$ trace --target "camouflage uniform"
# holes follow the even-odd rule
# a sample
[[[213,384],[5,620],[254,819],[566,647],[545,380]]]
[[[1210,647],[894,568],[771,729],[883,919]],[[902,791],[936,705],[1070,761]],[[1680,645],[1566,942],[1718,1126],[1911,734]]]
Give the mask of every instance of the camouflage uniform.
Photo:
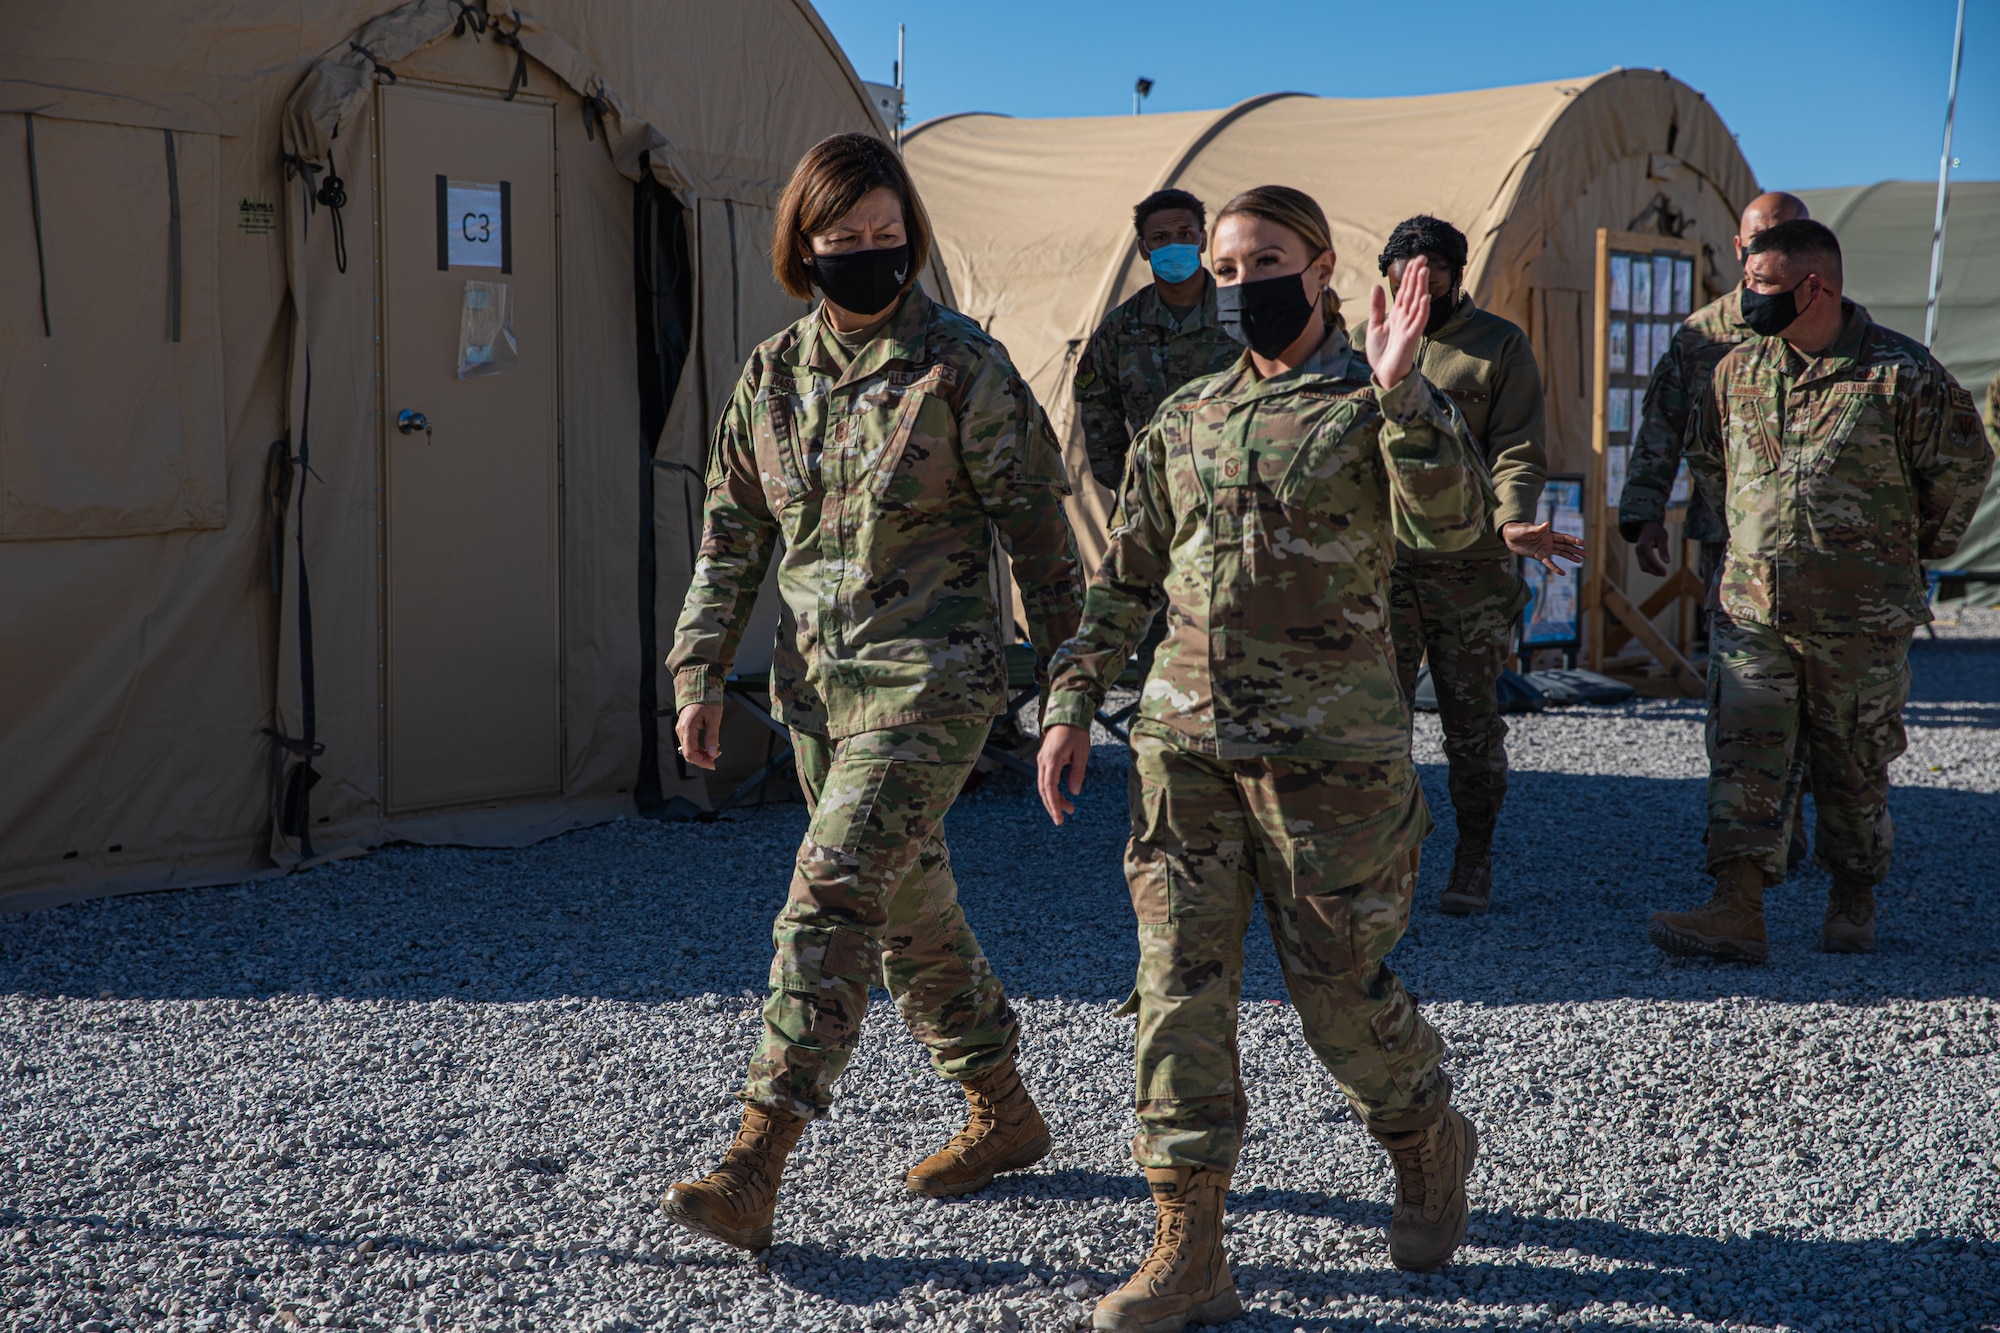
[[[1073,387],[1087,455],[1094,478],[1114,493],[1118,491],[1131,441],[1143,431],[1168,396],[1191,380],[1221,371],[1234,363],[1242,349],[1218,328],[1214,278],[1205,271],[1201,303],[1177,326],[1152,282],[1110,312],[1093,333],[1078,364]]]
[[[1015,1043],[1015,1021],[958,910],[940,825],[1006,696],[998,609],[989,572],[994,530],[1010,553],[1034,643],[1060,643],[1077,625],[1080,588],[1076,551],[1060,505],[1067,488],[1057,446],[1038,405],[997,342],[915,288],[852,358],[842,356],[818,311],[757,347],[722,418],[710,452],[704,540],[671,657],[677,707],[716,702],[777,540],[785,541],[777,578],[792,627],[772,677],[779,710],[794,729],[813,811],[776,939],[764,1037],[743,1095],[750,1102],[820,1115],[857,1036],[869,981],[883,976],[941,1073],[967,1079],[1003,1063]]]
[[[1680,465],[1684,439],[1718,362],[1736,346],[1757,336],[1741,319],[1740,286],[1695,311],[1679,327],[1665,356],[1654,366],[1642,404],[1641,418],[1628,459],[1625,485],[1617,501],[1620,535],[1628,542],[1636,542],[1644,522],[1664,522],[1670,496]],[[1721,520],[1698,488],[1690,498],[1683,531],[1686,538],[1703,544],[1705,565],[1718,568],[1727,532]]]
[[[1388,391],[1373,385],[1366,361],[1337,331],[1295,372],[1260,381],[1247,359],[1172,396],[1134,447],[1105,559],[1087,595],[1083,627],[1056,655],[1046,721],[1087,727],[1131,646],[1164,599],[1169,628],[1144,687],[1133,735],[1136,794],[1126,868],[1139,926],[1137,1093],[1140,1128],[1133,1154],[1142,1165],[1233,1169],[1241,1139],[1242,1100],[1235,1037],[1244,930],[1259,887],[1309,1042],[1373,1130],[1419,1130],[1441,1116],[1451,1086],[1439,1066],[1443,1045],[1383,960],[1406,928],[1418,850],[1431,825],[1411,760],[1407,709],[1395,679],[1385,594],[1397,539],[1424,550],[1462,546],[1486,530],[1492,501],[1483,470],[1448,401],[1415,374]]]
[[[1420,663],[1428,656],[1444,737],[1450,795],[1462,850],[1481,858],[1493,834],[1507,790],[1506,724],[1499,711],[1497,685],[1512,649],[1512,630],[1529,594],[1516,560],[1498,534],[1506,522],[1534,522],[1546,477],[1545,412],[1542,383],[1528,338],[1515,324],[1479,308],[1463,293],[1451,317],[1421,344],[1417,366],[1426,379],[1453,400],[1488,466],[1497,501],[1486,530],[1466,548],[1445,552],[1398,548],[1390,601],[1399,682],[1408,697],[1414,695]]]
[[[1922,561],[1950,555],[1970,520],[1993,463],[1970,395],[1917,342],[1872,323],[1854,303],[1843,302],[1845,321],[1833,345],[1806,358],[1778,338],[1753,338],[1721,359],[1701,403],[1685,452],[1695,482],[1718,508],[1729,533],[1728,550],[1711,596],[1709,866],[1749,858],[1772,884],[1783,878],[1791,798],[1788,762],[1801,742],[1807,744],[1817,812],[1816,855],[1840,880],[1874,885],[1886,876],[1894,830],[1887,807],[1888,764],[1905,746],[1900,714],[1908,690],[1907,649],[1913,628],[1930,620]]]

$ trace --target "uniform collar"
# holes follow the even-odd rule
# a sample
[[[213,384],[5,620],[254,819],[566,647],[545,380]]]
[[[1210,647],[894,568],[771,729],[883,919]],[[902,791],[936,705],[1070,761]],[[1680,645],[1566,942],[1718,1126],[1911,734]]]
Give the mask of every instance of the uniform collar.
[[[927,334],[933,304],[918,282],[913,285],[868,343],[861,348],[833,387],[838,388],[861,380],[898,361],[919,365],[924,360]],[[808,364],[825,372],[831,369],[823,365],[820,355],[822,340],[831,340],[833,333],[826,321],[823,305],[815,309],[810,344],[804,349]]]
[[[1843,296],[1841,305],[1843,317],[1841,328],[1834,341],[1818,353],[1807,356],[1785,345],[1788,352],[1803,362],[1803,369],[1797,377],[1798,383],[1841,374],[1852,368],[1860,353],[1869,321],[1866,312],[1852,301]]]
[[[1144,291],[1149,300],[1142,308],[1142,323],[1159,325],[1167,330],[1169,334],[1177,336],[1217,326],[1216,284],[1212,274],[1203,268],[1204,284],[1200,299],[1183,322],[1176,324],[1173,315],[1160,295],[1157,284],[1150,281]]]
[[[1722,299],[1725,304],[1722,312],[1729,326],[1734,329],[1743,331],[1748,338],[1757,336],[1743,320],[1741,302],[1743,286],[1740,281],[1737,286],[1729,291]]]
[[[1267,379],[1257,379],[1247,350],[1240,355],[1212,396],[1242,403],[1289,393],[1315,380],[1326,379],[1339,380],[1367,376],[1366,364],[1354,350],[1344,330],[1337,325],[1332,327],[1318,349],[1296,368]]]
[[[1440,341],[1463,327],[1478,310],[1469,293],[1461,289],[1459,293],[1459,298],[1451,314],[1435,333],[1426,335],[1428,341]]]

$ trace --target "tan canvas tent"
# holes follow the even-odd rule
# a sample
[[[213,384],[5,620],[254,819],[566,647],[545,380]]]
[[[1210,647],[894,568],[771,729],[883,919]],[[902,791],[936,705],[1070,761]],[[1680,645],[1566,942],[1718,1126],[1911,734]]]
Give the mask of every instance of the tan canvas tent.
[[[1528,330],[1547,382],[1553,468],[1581,471],[1591,450],[1590,358],[1596,228],[1668,231],[1702,240],[1708,255],[1707,289],[1717,294],[1738,280],[1729,241],[1739,209],[1756,193],[1755,178],[1724,123],[1700,94],[1660,71],[1619,71],[1574,80],[1435,96],[1362,100],[1274,94],[1216,112],[1063,120],[1019,120],[975,114],[927,122],[906,135],[906,155],[936,222],[956,300],[1008,347],[1064,434],[1074,476],[1088,479],[1069,385],[1076,355],[1102,315],[1150,279],[1130,225],[1131,206],[1157,187],[1185,187],[1215,206],[1242,187],[1269,182],[1294,185],[1316,196],[1332,222],[1339,263],[1335,281],[1351,320],[1361,318],[1382,243],[1397,221],[1421,211],[1452,220],[1473,242],[1467,284],[1477,300]],[[1085,480],[1072,513],[1090,559],[1101,556],[1106,494]]]
[[[231,880],[400,840],[513,844],[674,796],[703,798],[652,721],[660,659],[688,576],[699,467],[706,427],[754,343],[799,314],[762,260],[775,198],[799,153],[828,132],[880,129],[858,78],[804,0],[692,3],[343,0],[269,15],[215,3],[0,2],[0,736],[0,911],[127,889]]]

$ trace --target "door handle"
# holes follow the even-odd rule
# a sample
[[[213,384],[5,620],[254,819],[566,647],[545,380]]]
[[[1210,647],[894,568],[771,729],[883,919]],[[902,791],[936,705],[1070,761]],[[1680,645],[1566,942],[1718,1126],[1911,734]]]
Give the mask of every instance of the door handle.
[[[397,424],[399,431],[407,436],[421,430],[426,435],[427,445],[430,441],[431,427],[425,413],[404,408],[398,415]]]

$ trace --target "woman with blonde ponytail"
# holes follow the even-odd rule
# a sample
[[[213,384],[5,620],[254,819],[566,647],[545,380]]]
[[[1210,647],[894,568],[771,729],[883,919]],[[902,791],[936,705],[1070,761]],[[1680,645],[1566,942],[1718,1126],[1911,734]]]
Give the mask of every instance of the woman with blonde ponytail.
[[[1136,1156],[1160,1213],[1153,1250],[1131,1280],[1100,1303],[1092,1326],[1107,1333],[1161,1333],[1232,1318],[1241,1308],[1221,1241],[1223,1202],[1249,1111],[1235,1043],[1245,927],[1259,891],[1308,1044],[1393,1161],[1395,1184],[1390,1253],[1398,1267],[1427,1272],[1447,1263],[1465,1233],[1476,1130],[1449,1102],[1442,1042],[1384,960],[1406,929],[1422,840],[1432,827],[1411,758],[1406,706],[1396,681],[1386,596],[1397,543],[1432,550],[1465,545],[1486,528],[1491,492],[1458,416],[1412,367],[1430,304],[1424,277],[1404,281],[1392,305],[1380,287],[1371,292],[1367,359],[1348,342],[1329,289],[1336,258],[1324,213],[1310,196],[1280,185],[1240,193],[1219,212],[1212,242],[1220,322],[1246,348],[1235,365],[1175,393],[1134,445],[1106,558],[1088,591],[1080,631],[1056,653],[1038,772],[1042,801],[1060,825],[1081,788],[1089,752],[1089,721],[1162,599],[1168,620],[1131,733],[1136,799],[1125,865],[1139,933]],[[1279,1108],[1279,1124],[1321,1119],[1317,1106]]]

